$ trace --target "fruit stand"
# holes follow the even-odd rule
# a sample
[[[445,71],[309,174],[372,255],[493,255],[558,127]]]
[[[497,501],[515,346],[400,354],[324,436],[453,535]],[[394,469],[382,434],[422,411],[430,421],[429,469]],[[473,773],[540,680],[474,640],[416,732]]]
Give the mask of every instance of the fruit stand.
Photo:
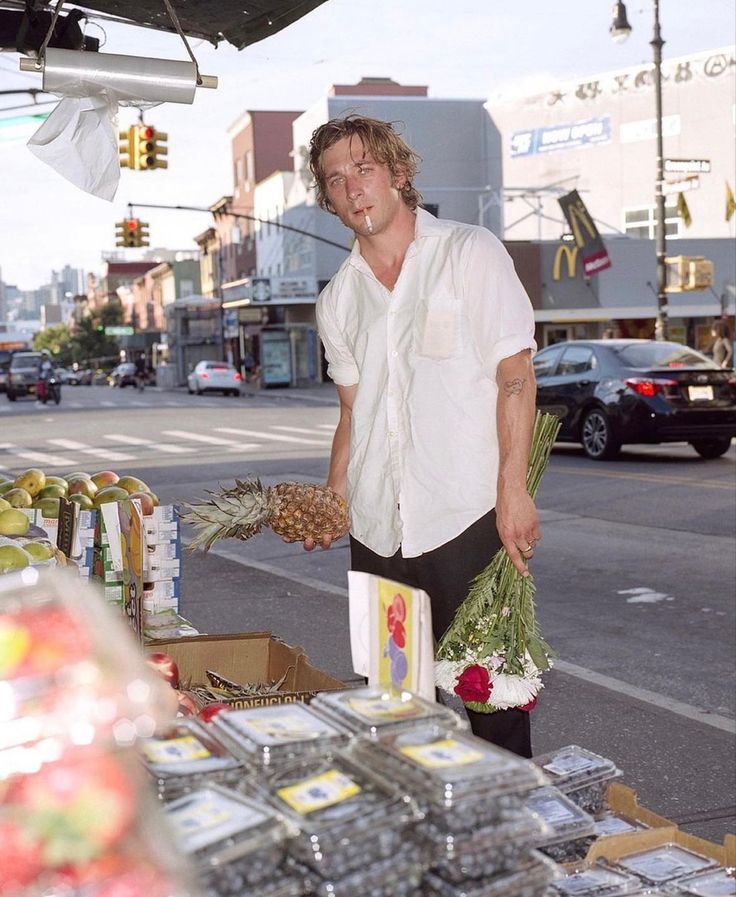
[[[662,818],[639,807],[614,762],[574,744],[528,762],[474,737],[453,710],[405,691],[369,686],[349,689],[269,633],[202,636],[178,615],[182,558],[178,516],[172,507],[161,507],[144,482],[109,471],[56,478],[33,470],[0,484],[0,856],[0,893],[12,897],[537,897],[622,897],[656,890],[671,897],[726,897],[733,894],[734,840],[716,846],[684,835]],[[202,544],[228,529],[232,502],[251,509],[238,524],[247,539],[263,523],[292,532],[305,525],[297,513],[303,494],[241,483],[198,512]],[[326,511],[339,531],[344,509],[329,495]]]

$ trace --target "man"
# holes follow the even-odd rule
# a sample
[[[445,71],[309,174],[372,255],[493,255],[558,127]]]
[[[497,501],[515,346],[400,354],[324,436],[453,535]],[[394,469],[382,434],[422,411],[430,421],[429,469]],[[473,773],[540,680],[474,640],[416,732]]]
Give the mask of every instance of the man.
[[[467,594],[470,581],[487,565],[502,543],[522,575],[540,537],[537,512],[526,490],[526,474],[535,410],[535,387],[532,363],[534,322],[532,308],[502,244],[487,229],[438,219],[419,207],[420,197],[412,184],[419,159],[387,123],[353,116],[327,122],[313,133],[309,166],[316,180],[319,202],[356,234],[353,251],[318,299],[318,327],[340,401],[340,417],[333,441],[328,484],[348,499],[351,518],[351,567],[426,589],[431,599],[435,639],[441,638]],[[474,733],[524,756],[531,756],[529,714],[517,709],[487,714],[469,712]],[[325,535],[320,546],[327,549],[332,541]],[[310,551],[316,544],[309,539],[303,546]]]
[[[136,358],[135,363],[135,376],[137,389],[141,392],[144,390],[147,378],[147,362],[145,352],[140,352]]]
[[[42,403],[47,400],[49,389],[49,380],[53,377],[55,370],[50,354],[48,350],[42,350],[39,366],[37,386],[37,403]]]

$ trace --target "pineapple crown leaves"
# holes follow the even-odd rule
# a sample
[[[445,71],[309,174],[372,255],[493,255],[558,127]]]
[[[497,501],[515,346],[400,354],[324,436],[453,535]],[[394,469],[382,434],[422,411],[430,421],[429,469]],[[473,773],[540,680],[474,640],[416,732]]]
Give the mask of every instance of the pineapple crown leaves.
[[[188,546],[189,551],[201,547],[207,552],[218,539],[227,538],[236,538],[246,540],[259,533],[268,515],[268,494],[258,478],[245,480],[236,479],[234,487],[222,488],[217,492],[206,490],[211,498],[201,503],[183,505],[189,510],[181,515],[181,519],[195,528],[196,534]]]

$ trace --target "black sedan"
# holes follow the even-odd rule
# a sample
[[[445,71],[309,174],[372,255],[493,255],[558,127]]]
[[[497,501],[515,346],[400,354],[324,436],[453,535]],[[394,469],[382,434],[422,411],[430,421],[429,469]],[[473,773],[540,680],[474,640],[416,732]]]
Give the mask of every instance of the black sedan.
[[[586,454],[595,461],[616,457],[622,444],[642,443],[687,442],[704,458],[717,458],[727,451],[736,432],[736,378],[732,370],[723,370],[701,353],[677,343],[645,340],[614,339],[563,342],[543,349],[534,358],[538,407],[559,417],[562,425],[558,440],[581,443]]]

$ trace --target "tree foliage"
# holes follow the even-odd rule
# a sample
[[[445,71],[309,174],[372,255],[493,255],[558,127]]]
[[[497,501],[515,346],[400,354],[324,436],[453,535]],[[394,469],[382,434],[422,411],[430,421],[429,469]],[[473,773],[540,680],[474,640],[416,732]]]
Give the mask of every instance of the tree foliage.
[[[33,336],[33,347],[36,351],[49,350],[56,364],[67,365],[74,360],[73,356],[72,337],[67,324],[58,324],[47,327]]]

